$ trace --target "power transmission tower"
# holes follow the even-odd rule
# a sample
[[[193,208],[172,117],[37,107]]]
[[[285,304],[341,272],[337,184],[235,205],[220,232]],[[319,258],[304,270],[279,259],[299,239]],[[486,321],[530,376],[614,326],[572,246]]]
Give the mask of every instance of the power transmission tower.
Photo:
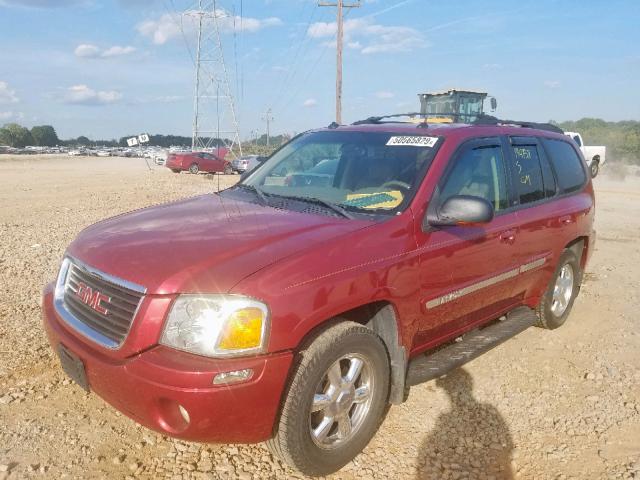
[[[343,21],[344,17],[343,13],[343,9],[348,8],[357,8],[361,6],[360,0],[359,2],[351,4],[345,4],[343,0],[337,0],[337,3],[327,2],[320,2],[317,4],[321,7],[337,7],[336,21],[337,25],[337,60],[336,64],[337,68],[336,83],[336,123],[341,124],[342,122],[342,70],[343,62],[342,58],[343,48]]]
[[[234,98],[232,93],[221,40],[219,19],[230,16],[217,6],[217,0],[198,0],[194,6],[184,12],[183,16],[192,18],[197,26],[197,48],[195,58],[194,101],[194,110],[192,134],[192,150],[210,149],[215,146],[219,146],[215,139],[219,138],[234,156],[236,154],[235,147],[242,156],[242,148],[239,133],[239,127],[235,111]]]
[[[266,146],[269,147],[270,145],[270,123],[275,119],[272,115],[272,109],[268,108],[262,118],[266,123]]]

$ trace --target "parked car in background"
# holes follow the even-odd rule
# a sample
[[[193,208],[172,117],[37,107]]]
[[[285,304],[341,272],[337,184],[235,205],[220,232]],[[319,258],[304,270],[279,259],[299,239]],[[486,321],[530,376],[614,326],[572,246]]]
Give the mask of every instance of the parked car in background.
[[[107,157],[111,156],[111,152],[106,150],[100,150],[96,152],[96,156],[101,157]]]
[[[85,153],[84,151],[79,149],[74,149],[76,150],[70,150],[68,153],[69,156],[80,156],[85,155]]]
[[[247,155],[236,159],[232,160],[232,167],[235,173],[244,173],[252,170],[256,167],[268,157],[253,155]]]
[[[573,139],[580,149],[589,167],[592,179],[596,177],[599,171],[599,167],[605,163],[606,159],[606,146],[585,146],[580,133],[574,132],[565,132],[565,134]]]
[[[179,153],[172,153],[168,155],[165,166],[175,173],[179,173],[182,171],[188,171],[194,175],[200,172],[211,173],[216,173],[233,174],[233,169],[230,162],[211,153],[205,152],[181,152]]]

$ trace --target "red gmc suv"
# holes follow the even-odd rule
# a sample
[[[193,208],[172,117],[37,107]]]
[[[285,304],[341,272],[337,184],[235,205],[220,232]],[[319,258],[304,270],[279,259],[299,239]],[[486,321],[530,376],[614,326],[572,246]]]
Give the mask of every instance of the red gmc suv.
[[[199,442],[266,442],[276,456],[308,475],[324,475],[343,467],[367,445],[381,423],[388,405],[404,402],[410,386],[437,378],[531,326],[553,329],[565,323],[577,295],[586,263],[594,247],[594,194],[585,161],[572,141],[551,125],[494,121],[489,124],[422,124],[385,122],[380,116],[349,126],[332,126],[298,135],[237,184],[227,190],[140,210],[103,221],[84,229],[66,250],[57,281],[44,289],[43,312],[45,329],[65,371],[81,386],[92,391],[132,419],[163,434]],[[311,179],[322,162],[323,182],[286,181],[294,176]]]

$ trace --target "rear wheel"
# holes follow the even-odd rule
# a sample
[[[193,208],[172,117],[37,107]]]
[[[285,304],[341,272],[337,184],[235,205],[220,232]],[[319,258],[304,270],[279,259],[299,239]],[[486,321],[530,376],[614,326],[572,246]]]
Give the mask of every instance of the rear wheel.
[[[599,171],[599,161],[597,160],[593,160],[591,164],[590,169],[591,177],[594,178],[598,175]]]
[[[334,326],[321,333],[306,350],[302,351],[283,405],[275,437],[267,442],[269,449],[283,461],[307,475],[320,476],[329,474],[338,470],[360,453],[376,432],[385,413],[389,390],[389,364],[386,350],[381,340],[373,331],[353,322],[345,322]]]
[[[197,174],[199,171],[199,167],[197,163],[192,163],[189,168],[189,172],[193,174]]]
[[[565,322],[571,310],[579,289],[580,267],[579,261],[573,251],[569,250],[564,250],[548,288],[536,310],[538,318],[538,326],[549,329],[554,329],[562,326]]]

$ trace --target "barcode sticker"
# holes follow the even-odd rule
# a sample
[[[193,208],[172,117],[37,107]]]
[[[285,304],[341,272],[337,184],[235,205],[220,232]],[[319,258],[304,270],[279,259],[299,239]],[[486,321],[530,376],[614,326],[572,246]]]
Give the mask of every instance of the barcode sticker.
[[[428,147],[433,147],[436,143],[439,137],[419,136],[392,136],[385,145],[390,146],[405,146]]]

